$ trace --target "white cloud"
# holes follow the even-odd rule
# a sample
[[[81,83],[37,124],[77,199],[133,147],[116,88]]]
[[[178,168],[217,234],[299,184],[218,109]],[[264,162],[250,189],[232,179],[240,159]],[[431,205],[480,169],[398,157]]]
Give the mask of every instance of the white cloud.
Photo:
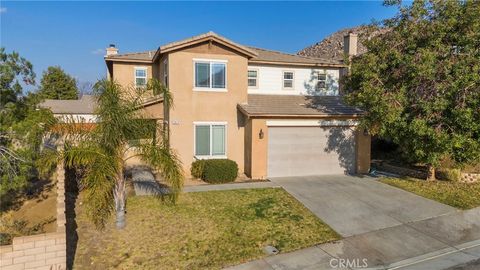
[[[7,12],[7,8],[5,7],[1,7],[0,9],[0,13],[6,13]]]
[[[105,49],[96,49],[90,52],[93,54],[98,55],[105,54]]]

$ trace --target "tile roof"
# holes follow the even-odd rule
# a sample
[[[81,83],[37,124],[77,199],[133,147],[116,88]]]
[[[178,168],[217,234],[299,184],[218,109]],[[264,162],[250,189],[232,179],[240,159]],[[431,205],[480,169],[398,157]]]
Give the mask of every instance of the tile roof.
[[[257,52],[258,56],[251,59],[250,61],[253,62],[259,61],[260,62],[275,62],[290,63],[315,65],[330,64],[339,65],[343,65],[343,61],[332,59],[327,59],[311,57],[285,53],[276,51],[269,50],[253,47],[249,47]]]
[[[248,94],[248,104],[239,104],[240,109],[250,116],[273,115],[279,115],[306,116],[313,115],[324,116],[347,115],[361,115],[362,111],[359,109],[345,104],[340,96],[311,96],[289,95],[270,95]]]
[[[127,53],[121,54],[111,55],[105,58],[112,59],[122,59],[135,60],[152,61],[155,54],[157,50],[150,50],[148,51],[131,53]]]
[[[90,95],[83,95],[80,99],[76,100],[59,100],[47,99],[39,104],[38,106],[42,108],[50,109],[54,114],[93,114],[96,107],[96,102],[94,96]]]
[[[158,50],[160,53],[168,51],[191,44],[197,41],[202,42],[209,39],[215,39],[220,42],[223,42],[237,48],[242,51],[252,56],[257,54],[255,51],[247,47],[234,42],[211,31],[206,33],[195,36],[185,39],[178,41],[173,42],[160,46],[157,50],[153,50],[142,52],[119,54],[106,56],[106,59],[131,60],[153,61],[156,54]]]
[[[174,48],[189,44],[197,40],[212,38],[228,43],[252,55],[256,55],[249,61],[254,62],[267,62],[290,63],[296,64],[319,65],[331,64],[336,65],[342,65],[344,62],[335,59],[319,58],[297,55],[259,48],[241,45],[232,41],[213,32],[209,32],[203,34],[182,40],[166,44],[159,47],[158,50],[152,50],[142,52],[118,54],[107,56],[106,59],[127,60],[136,61],[134,60],[145,61],[153,61],[156,53],[159,50],[160,53],[174,49]]]
[[[97,105],[94,95],[83,95],[80,99],[76,100],[59,100],[47,99],[38,105],[40,108],[44,108],[49,109],[55,114],[94,114],[96,109]],[[160,94],[155,96],[150,96],[143,99],[141,105],[146,107],[163,101],[163,98]]]

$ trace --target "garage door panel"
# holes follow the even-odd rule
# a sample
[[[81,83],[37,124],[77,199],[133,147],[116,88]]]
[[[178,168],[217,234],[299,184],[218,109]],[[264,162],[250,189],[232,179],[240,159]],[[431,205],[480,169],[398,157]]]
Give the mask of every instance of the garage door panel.
[[[350,173],[354,172],[355,164],[355,143],[353,130],[347,127],[333,127],[329,128],[321,127],[269,127],[268,160],[268,173],[269,177],[282,176],[309,175],[320,174],[329,174]]]

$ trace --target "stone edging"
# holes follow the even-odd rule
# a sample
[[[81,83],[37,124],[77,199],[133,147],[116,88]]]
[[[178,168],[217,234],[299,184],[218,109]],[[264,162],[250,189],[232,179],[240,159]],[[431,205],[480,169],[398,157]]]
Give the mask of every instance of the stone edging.
[[[480,182],[480,173],[461,173],[461,182],[469,183],[473,183]]]
[[[403,176],[407,176],[422,179],[426,179],[427,177],[427,172],[425,171],[412,169],[391,165],[384,162],[375,162],[375,167],[381,170]],[[480,173],[464,173],[462,172],[460,176],[460,182],[467,183],[473,183],[480,182]]]

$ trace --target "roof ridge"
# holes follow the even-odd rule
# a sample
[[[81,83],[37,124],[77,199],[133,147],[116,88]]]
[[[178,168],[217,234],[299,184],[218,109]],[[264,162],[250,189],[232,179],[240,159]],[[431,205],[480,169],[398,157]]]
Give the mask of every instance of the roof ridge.
[[[284,54],[292,56],[299,56],[301,55],[293,54],[289,53],[276,50],[274,50],[262,48],[257,47],[253,46],[247,46],[254,49],[256,49],[266,51],[282,54]]]

